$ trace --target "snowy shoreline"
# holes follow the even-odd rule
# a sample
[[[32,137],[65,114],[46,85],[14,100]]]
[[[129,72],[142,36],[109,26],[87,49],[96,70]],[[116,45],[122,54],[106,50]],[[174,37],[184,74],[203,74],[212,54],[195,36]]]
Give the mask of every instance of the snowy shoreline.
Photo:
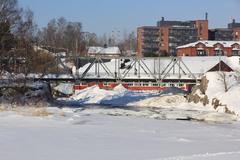
[[[31,103],[24,106],[34,107],[49,107],[47,106],[60,107],[74,109],[79,108],[87,110],[94,113],[97,112],[109,115],[126,115],[137,116],[142,115],[150,118],[161,119],[178,119],[187,120],[210,121],[239,121],[240,105],[239,107],[240,102],[238,98],[240,95],[240,87],[237,72],[231,72],[225,73],[223,72],[210,72],[206,74],[207,81],[204,92],[199,88],[193,93],[195,97],[199,97],[198,103],[189,102],[185,95],[177,92],[173,95],[172,92],[164,91],[160,93],[155,91],[136,91],[128,90],[121,84],[116,87],[112,90],[107,90],[101,89],[97,86],[93,86],[76,92],[68,98],[58,98],[56,103],[50,104],[47,101],[49,93],[46,85],[34,87],[23,94],[10,89],[5,95],[1,97],[1,104],[4,105],[5,97],[10,98],[10,102],[15,99],[20,102],[29,102]],[[61,84],[56,87],[59,91],[72,92],[70,84]],[[225,80],[228,87],[228,92],[224,91],[223,80],[221,76],[224,73],[225,75]],[[13,93],[17,96],[13,98],[8,96],[10,92]],[[201,98],[205,98],[206,104],[201,103]],[[21,106],[21,104],[12,103],[14,107]],[[6,100],[5,106],[9,105],[11,107],[12,104],[8,104]],[[87,106],[101,106],[97,107],[85,107]],[[138,112],[133,113],[137,108]],[[34,105],[37,100],[36,106]],[[218,103],[214,103],[216,100]],[[34,86],[33,84],[29,86]]]

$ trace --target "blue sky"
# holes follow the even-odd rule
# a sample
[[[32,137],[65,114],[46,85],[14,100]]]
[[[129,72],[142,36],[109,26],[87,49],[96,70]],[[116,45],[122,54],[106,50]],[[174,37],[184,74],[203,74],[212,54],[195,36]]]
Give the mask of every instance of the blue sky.
[[[240,0],[19,0],[19,5],[25,8],[29,8],[34,11],[35,20],[39,27],[47,26],[46,25],[51,18],[57,18],[62,16],[66,18],[70,21],[75,21],[82,22],[84,31],[94,32],[100,35],[105,33],[110,34],[113,30],[123,32],[124,30],[129,32],[132,31],[136,31],[136,27],[146,25],[155,25],[156,21],[160,20],[162,16],[169,20],[181,20],[204,19],[204,15],[206,11],[209,13],[209,22],[210,28],[219,27],[224,27],[231,21],[231,17],[233,17],[238,21],[240,21]]]

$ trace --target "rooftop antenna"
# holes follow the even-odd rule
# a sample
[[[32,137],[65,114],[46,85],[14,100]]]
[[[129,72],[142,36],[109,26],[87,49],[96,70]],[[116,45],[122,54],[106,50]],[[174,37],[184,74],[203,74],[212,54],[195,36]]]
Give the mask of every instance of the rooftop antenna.
[[[205,20],[208,20],[208,12],[206,12],[205,15]]]

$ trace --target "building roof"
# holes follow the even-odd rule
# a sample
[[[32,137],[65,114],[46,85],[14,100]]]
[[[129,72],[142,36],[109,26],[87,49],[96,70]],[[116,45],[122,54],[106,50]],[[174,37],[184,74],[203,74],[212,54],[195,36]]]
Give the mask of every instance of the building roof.
[[[100,47],[89,47],[88,52],[89,55],[120,55],[121,53],[120,49],[117,47],[110,47],[106,48]]]
[[[220,62],[210,69],[209,72],[219,71],[232,72],[233,70],[231,67],[224,62],[222,61],[220,61]]]
[[[196,41],[198,42],[191,43],[181,46],[177,47],[177,49],[184,48],[192,47],[196,47],[197,44],[201,43],[205,45],[207,47],[214,47],[214,45],[218,44],[222,44],[224,48],[225,47],[232,47],[232,45],[237,44],[239,44],[240,46],[240,41]]]
[[[142,27],[138,27],[138,29],[152,29],[159,30],[161,28],[157,26],[140,26]]]
[[[214,29],[209,29],[209,31],[228,31],[232,32],[232,29],[226,28],[216,28]]]

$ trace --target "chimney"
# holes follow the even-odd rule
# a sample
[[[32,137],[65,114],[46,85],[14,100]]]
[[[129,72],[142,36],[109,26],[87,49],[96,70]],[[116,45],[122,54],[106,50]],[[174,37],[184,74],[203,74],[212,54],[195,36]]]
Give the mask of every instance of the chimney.
[[[233,17],[232,22],[234,25],[236,22],[236,21]]]
[[[205,16],[205,20],[208,20],[208,13],[206,11]]]
[[[166,20],[164,19],[166,18],[162,17],[162,21]]]

